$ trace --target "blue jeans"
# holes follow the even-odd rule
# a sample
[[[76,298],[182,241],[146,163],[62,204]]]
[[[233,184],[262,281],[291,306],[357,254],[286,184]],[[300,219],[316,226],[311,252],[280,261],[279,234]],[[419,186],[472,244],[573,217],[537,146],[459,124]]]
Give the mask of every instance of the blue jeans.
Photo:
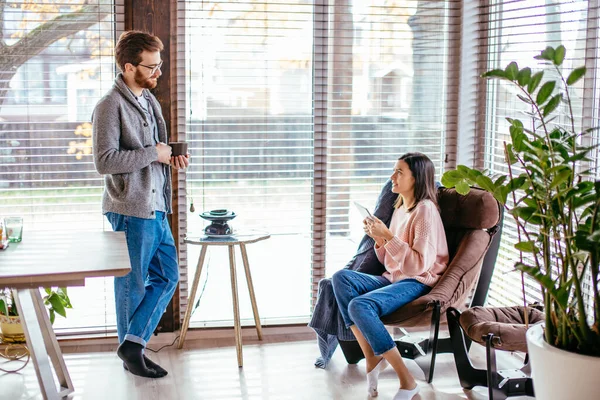
[[[428,293],[432,288],[414,279],[406,279],[392,284],[382,276],[376,276],[346,269],[342,269],[334,274],[332,278],[333,291],[340,311],[347,328],[354,325],[359,329],[373,350],[375,355],[380,355],[390,350],[396,346],[391,336],[386,329],[380,317],[390,314],[410,302]]]
[[[165,212],[155,212],[156,219],[145,219],[108,212],[106,215],[114,231],[124,231],[127,243],[131,267],[131,272],[125,276],[114,278],[114,285],[117,321],[117,328],[119,343],[128,340],[140,344],[145,347],[174,293],[179,277],[177,252],[174,241],[166,216]]]

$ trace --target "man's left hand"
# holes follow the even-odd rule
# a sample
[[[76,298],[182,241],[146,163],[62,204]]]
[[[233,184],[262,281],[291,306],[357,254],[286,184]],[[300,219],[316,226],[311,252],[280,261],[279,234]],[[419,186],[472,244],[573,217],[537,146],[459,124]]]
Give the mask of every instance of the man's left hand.
[[[171,166],[177,170],[182,169],[186,169],[189,165],[189,161],[190,155],[189,153],[184,156],[183,155],[171,157]]]

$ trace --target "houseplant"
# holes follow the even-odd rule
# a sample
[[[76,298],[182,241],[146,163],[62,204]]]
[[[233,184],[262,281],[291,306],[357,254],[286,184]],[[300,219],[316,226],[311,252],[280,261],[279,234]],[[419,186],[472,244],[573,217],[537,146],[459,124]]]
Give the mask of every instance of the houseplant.
[[[23,337],[23,333],[12,289],[4,289],[0,291],[0,329],[5,337]],[[56,314],[66,317],[66,309],[72,307],[66,288],[44,288],[46,295],[42,298],[48,310],[50,320],[53,325]]]
[[[596,128],[580,129],[576,126],[571,98],[573,87],[586,73],[585,67],[577,68],[564,76],[561,69],[566,53],[564,46],[548,47],[535,58],[544,62],[549,67],[535,73],[528,67],[520,69],[514,61],[505,68],[488,71],[481,77],[508,81],[518,90],[517,96],[528,108],[526,124],[519,119],[507,118],[510,128],[510,143],[504,145],[507,173],[491,176],[481,171],[461,165],[443,175],[442,182],[446,187],[455,187],[459,193],[467,193],[470,186],[478,186],[494,195],[516,222],[519,240],[514,246],[521,254],[515,265],[516,269],[536,280],[541,285],[545,315],[545,325],[532,328],[527,335],[529,352],[531,359],[536,397],[544,399],[591,398],[600,392],[600,383],[596,376],[600,366],[600,298],[599,289],[600,237],[600,181],[595,180],[591,169],[592,153],[598,147],[590,144]],[[589,286],[591,294],[586,297],[584,288]],[[588,382],[582,380],[586,372],[590,373]],[[558,78],[544,79],[551,73]],[[568,375],[569,371],[575,374],[571,379]]]

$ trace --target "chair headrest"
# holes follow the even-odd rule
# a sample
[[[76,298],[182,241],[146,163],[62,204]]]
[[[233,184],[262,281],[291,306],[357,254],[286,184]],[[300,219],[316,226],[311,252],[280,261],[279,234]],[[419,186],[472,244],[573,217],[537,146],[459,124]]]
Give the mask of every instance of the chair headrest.
[[[499,223],[500,215],[500,205],[491,194],[481,189],[475,188],[471,188],[470,192],[465,196],[461,195],[454,189],[450,189],[442,187],[438,189],[438,202],[443,223],[446,228],[475,229],[491,229]]]

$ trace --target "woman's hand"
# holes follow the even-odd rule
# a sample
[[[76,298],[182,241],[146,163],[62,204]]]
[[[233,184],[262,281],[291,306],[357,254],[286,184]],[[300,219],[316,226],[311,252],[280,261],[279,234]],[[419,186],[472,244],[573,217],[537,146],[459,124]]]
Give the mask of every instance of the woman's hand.
[[[393,238],[393,234],[381,220],[374,216],[364,218],[363,222],[364,226],[363,228],[366,234],[375,240],[379,245],[384,242]]]

